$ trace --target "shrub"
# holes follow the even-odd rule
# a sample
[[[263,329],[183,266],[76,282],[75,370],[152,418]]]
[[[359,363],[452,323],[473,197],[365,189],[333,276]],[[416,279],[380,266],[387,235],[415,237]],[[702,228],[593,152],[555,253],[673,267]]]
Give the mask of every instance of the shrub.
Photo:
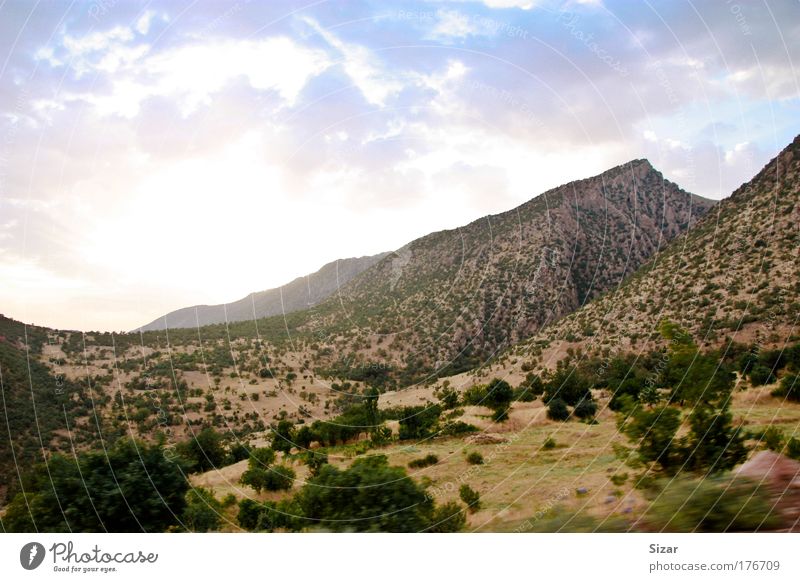
[[[787,400],[796,402],[800,401],[800,375],[796,374],[790,374],[781,379],[780,387],[773,391],[772,395],[785,397]]]
[[[181,458],[170,458],[163,445],[151,445],[128,439],[119,439],[112,447],[101,451],[81,452],[69,457],[54,453],[48,460],[48,465],[35,465],[31,475],[23,480],[26,494],[18,493],[7,507],[1,526],[8,532],[148,532],[162,532],[177,524],[186,506],[186,495],[189,485],[185,475],[186,467]]]
[[[320,469],[329,462],[327,453],[313,451],[308,451],[305,455],[305,462],[309,469],[311,476],[315,476],[319,474]]]
[[[408,468],[424,468],[438,463],[438,457],[433,454],[429,454],[424,457],[410,461],[408,464]]]
[[[785,436],[781,430],[774,426],[769,426],[763,433],[761,440],[765,447],[770,450],[775,451],[780,453],[783,449]]]
[[[459,398],[458,392],[456,392],[453,388],[448,387],[441,390],[437,395],[441,405],[444,410],[454,409],[458,406]]]
[[[442,435],[451,436],[456,436],[464,434],[473,433],[479,430],[476,426],[460,421],[454,421],[445,425],[441,432]]]
[[[402,440],[419,439],[423,439],[431,435],[438,420],[441,413],[441,407],[437,405],[419,406],[405,407],[403,410],[403,415],[399,422],[399,438]]]
[[[551,437],[548,437],[544,442],[542,447],[546,450],[551,450],[555,448],[556,448],[557,444],[555,440]]]
[[[486,397],[483,404],[493,410],[493,419],[497,422],[502,422],[508,418],[508,413],[514,393],[513,388],[505,381],[495,377],[489,384],[486,389]]]
[[[295,471],[288,467],[280,465],[279,466],[275,466],[265,471],[266,477],[263,482],[263,488],[269,491],[274,491],[287,490],[291,489],[293,483],[296,477]]]
[[[300,509],[305,517],[314,521],[316,525],[336,531],[350,531],[416,532],[425,530],[430,524],[432,502],[422,489],[408,476],[403,468],[389,466],[387,456],[377,455],[356,459],[348,469],[342,470],[331,465],[324,465],[317,476],[310,479],[296,497]]]
[[[558,398],[554,398],[548,403],[547,416],[552,420],[561,421],[565,421],[569,419],[570,413],[564,400]]]
[[[622,486],[627,480],[629,476],[627,473],[621,473],[619,474],[615,474],[610,477],[611,482],[616,486]]]
[[[186,497],[187,504],[183,514],[183,523],[188,531],[197,532],[205,532],[217,530],[220,524],[220,515],[222,511],[222,505],[213,495],[210,491],[202,488],[193,488],[188,491]]]
[[[581,400],[575,408],[574,411],[575,416],[581,419],[587,419],[594,418],[597,412],[597,406],[596,402],[592,399],[588,399],[584,398],[586,399]]]
[[[469,512],[474,513],[480,508],[480,494],[466,484],[462,484],[459,490],[459,497],[466,505]]]
[[[753,386],[760,386],[770,384],[775,381],[775,377],[771,370],[765,366],[758,363],[757,365],[753,366],[750,373],[750,379]]]
[[[486,386],[480,385],[474,385],[463,392],[463,396],[462,397],[464,404],[477,406],[484,405],[484,400],[486,397]]]
[[[431,525],[427,531],[435,533],[453,533],[461,531],[464,527],[466,523],[466,517],[461,507],[456,502],[450,502],[436,507],[433,512],[431,519]]]
[[[471,465],[480,465],[484,463],[483,456],[479,452],[473,451],[468,454],[466,458],[467,462]]]
[[[793,437],[789,439],[789,440],[786,446],[785,454],[789,457],[796,460],[800,460],[800,439]]]
[[[591,398],[591,394],[589,389],[590,385],[588,379],[581,374],[577,369],[572,369],[565,367],[559,367],[546,384],[543,398],[545,402],[550,402],[557,399],[562,401],[566,404],[574,406],[582,400],[586,398]]]
[[[250,531],[254,530],[256,528],[260,514],[263,508],[262,504],[252,499],[247,498],[239,501],[239,510],[237,516],[237,523],[244,529]]]
[[[659,493],[651,505],[645,510],[642,519],[651,529],[668,532],[750,532],[774,528],[779,522],[778,513],[773,509],[768,492],[758,484],[742,479],[705,478],[700,481],[678,478],[670,481]]]

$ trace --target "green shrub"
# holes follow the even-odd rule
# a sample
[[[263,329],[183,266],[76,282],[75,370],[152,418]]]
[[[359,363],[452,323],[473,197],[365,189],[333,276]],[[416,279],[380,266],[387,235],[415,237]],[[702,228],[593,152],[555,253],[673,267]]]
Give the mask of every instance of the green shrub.
[[[296,477],[296,474],[294,470],[285,466],[280,465],[278,466],[274,466],[266,471],[267,477],[264,483],[264,488],[268,491],[290,490]]]
[[[469,512],[474,513],[480,509],[480,494],[466,484],[462,484],[459,490],[459,497],[466,505]]]
[[[221,515],[223,506],[214,496],[210,491],[202,488],[193,488],[188,491],[186,497],[186,507],[183,513],[183,520],[184,525],[188,531],[197,532],[204,532],[213,531],[219,529]]]
[[[763,433],[761,440],[765,447],[770,450],[775,451],[780,453],[783,450],[785,437],[781,430],[774,426],[769,426]]]
[[[480,465],[484,463],[483,457],[478,451],[473,451],[468,454],[466,458],[467,462],[471,465]]]
[[[422,439],[426,438],[432,434],[439,419],[441,412],[441,407],[437,405],[430,405],[428,406],[419,406],[405,407],[403,410],[403,415],[399,422],[399,436],[400,440]]]
[[[750,379],[753,386],[760,386],[773,383],[776,379],[770,368],[760,364],[753,366],[750,373]]]
[[[652,530],[670,532],[751,532],[773,529],[781,522],[766,490],[757,484],[743,479],[719,478],[706,478],[699,481],[682,478],[675,478],[659,491],[654,501],[644,512],[641,520]]]
[[[303,515],[318,527],[339,531],[417,532],[425,530],[431,524],[432,502],[423,489],[408,476],[403,468],[389,466],[387,456],[378,455],[356,459],[349,468],[343,470],[329,464],[322,467],[318,475],[308,480],[295,498]]]
[[[551,437],[548,437],[544,442],[542,447],[546,450],[551,450],[555,448],[556,448],[557,444],[555,440]]]
[[[547,412],[548,419],[559,421],[565,421],[569,419],[570,413],[564,400],[558,398],[554,398],[548,403]]]
[[[593,419],[597,412],[597,405],[594,400],[589,398],[590,399],[584,399],[580,401],[573,411],[575,416],[581,419]]]
[[[610,479],[613,484],[618,487],[623,485],[627,480],[629,476],[627,473],[616,474],[612,475]]]
[[[772,394],[776,396],[781,396],[790,401],[800,402],[800,374],[790,374],[781,379],[780,387],[773,391]]]
[[[796,460],[800,460],[800,439],[793,437],[789,439],[789,440],[786,446],[785,454],[789,457]]]
[[[477,432],[480,430],[477,427],[471,424],[466,423],[462,421],[454,421],[446,424],[440,434],[444,436],[455,436]]]
[[[424,468],[438,463],[438,457],[433,454],[429,454],[424,457],[410,461],[408,464],[408,468]]]
[[[431,526],[426,530],[435,533],[453,533],[461,531],[464,527],[466,523],[466,517],[461,507],[456,502],[449,502],[439,506],[434,509],[431,519]]]

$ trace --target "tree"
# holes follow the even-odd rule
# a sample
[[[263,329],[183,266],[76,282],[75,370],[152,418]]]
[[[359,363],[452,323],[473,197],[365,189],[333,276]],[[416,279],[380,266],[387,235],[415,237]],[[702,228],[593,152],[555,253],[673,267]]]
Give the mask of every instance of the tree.
[[[209,427],[202,430],[187,441],[178,445],[175,449],[189,462],[192,472],[205,472],[225,465],[228,455],[224,447],[222,435],[214,429]]]
[[[399,421],[399,436],[400,440],[423,439],[431,435],[438,420],[441,413],[441,408],[437,405],[429,405],[427,406],[418,406],[404,407],[402,411],[402,416]]]
[[[505,381],[495,377],[488,385],[486,389],[486,395],[484,401],[484,405],[490,407],[494,412],[493,417],[495,421],[502,422],[508,418],[508,413],[514,394],[512,387]]]
[[[458,392],[448,386],[442,389],[437,395],[441,406],[444,410],[448,410],[456,408],[459,402],[459,397]]]
[[[684,443],[686,459],[684,464],[687,469],[705,473],[716,473],[731,469],[746,458],[747,454],[742,428],[733,426],[728,401],[721,405],[708,402],[702,402],[696,405],[689,416],[690,432]]]
[[[556,398],[549,401],[548,405],[547,414],[548,418],[552,420],[565,421],[569,419],[570,413],[564,400]]]
[[[462,484],[459,490],[459,497],[466,504],[468,511],[473,513],[480,509],[480,494],[466,484]]]
[[[273,430],[273,435],[271,445],[272,449],[280,452],[289,453],[294,445],[294,431],[293,424],[287,420],[281,420]]]
[[[56,454],[49,459],[47,464],[35,466],[30,475],[23,479],[25,493],[17,494],[8,507],[2,523],[8,531],[71,532],[162,532],[177,524],[186,506],[185,496],[189,486],[186,476],[186,463],[180,458],[169,459],[162,445],[150,445],[129,439],[121,439],[107,450],[81,453],[71,458]]]
[[[183,514],[183,521],[184,525],[188,531],[197,532],[205,532],[218,530],[221,522],[220,518],[223,510],[222,505],[214,496],[210,491],[202,488],[191,488],[186,495],[186,507]]]
[[[566,366],[560,365],[547,381],[543,398],[544,402],[548,403],[555,399],[559,399],[568,405],[575,406],[582,400],[586,398],[591,398],[590,384],[587,378],[578,370],[574,368],[571,369]]]
[[[515,400],[522,402],[531,402],[544,393],[544,383],[541,378],[541,377],[533,373],[528,373],[522,383],[520,384],[515,392]]]
[[[434,533],[455,533],[461,531],[464,527],[466,523],[466,517],[462,508],[455,502],[449,502],[435,508],[431,517],[431,525],[427,531]]]
[[[330,465],[324,465],[316,477],[312,477],[300,491],[296,498],[304,516],[322,527],[336,531],[416,532],[425,530],[431,522],[432,502],[421,488],[408,476],[403,468],[389,466],[386,456],[380,455],[356,459],[349,468],[342,470]]]
[[[576,417],[582,419],[593,419],[597,412],[597,403],[591,398],[587,399],[585,398],[576,405],[573,412]]]
[[[632,410],[623,412],[618,420],[619,429],[633,442],[637,445],[638,460],[647,466],[659,469],[667,474],[674,474],[679,468],[682,459],[682,455],[675,437],[681,422],[681,412],[676,408],[668,406],[663,406],[651,409],[643,409],[637,405]]]
[[[788,374],[781,380],[780,387],[772,393],[776,396],[784,396],[788,401],[800,402],[800,374]]]

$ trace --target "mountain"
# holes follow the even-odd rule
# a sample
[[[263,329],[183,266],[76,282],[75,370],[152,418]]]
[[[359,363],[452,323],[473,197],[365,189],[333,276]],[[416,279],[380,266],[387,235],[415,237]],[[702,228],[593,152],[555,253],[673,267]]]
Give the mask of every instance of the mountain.
[[[281,287],[263,291],[252,293],[241,299],[227,304],[193,306],[173,311],[133,331],[153,331],[178,328],[188,328],[228,322],[244,321],[289,313],[307,308],[333,295],[343,285],[385,257],[387,253],[382,253],[377,255],[336,260],[325,265],[315,273],[300,277]]]
[[[529,343],[513,351],[520,353],[529,352],[532,346],[546,346],[555,353],[562,353],[567,346],[581,347],[588,351],[602,349],[624,351],[643,349],[643,345],[659,341],[658,327],[663,318],[678,323],[706,345],[719,345],[727,337],[742,343],[779,345],[797,335],[800,312],[800,278],[798,271],[800,242],[800,135],[751,180],[737,189],[692,229],[665,248],[620,287],[551,326]]]
[[[666,244],[695,223],[713,207],[714,202],[688,193],[662,176],[648,161],[637,159],[594,177],[569,183],[546,192],[510,211],[477,220],[463,227],[431,234],[412,242],[388,256],[343,287],[338,295],[292,318],[287,329],[293,338],[307,334],[325,352],[371,360],[382,359],[387,366],[405,368],[407,382],[413,379],[415,371],[450,374],[479,365],[487,356],[532,334],[620,284]]]

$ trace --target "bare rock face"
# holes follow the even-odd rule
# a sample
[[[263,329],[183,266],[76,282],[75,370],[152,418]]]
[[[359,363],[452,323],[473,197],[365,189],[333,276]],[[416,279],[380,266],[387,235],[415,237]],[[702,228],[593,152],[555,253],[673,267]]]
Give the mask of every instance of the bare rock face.
[[[800,462],[792,460],[785,456],[771,451],[766,450],[759,452],[737,470],[737,476],[745,477],[764,484],[775,497],[777,507],[786,520],[787,527],[791,531],[800,531]]]
[[[499,444],[508,442],[508,439],[496,433],[480,433],[466,438],[465,442],[469,444]]]

